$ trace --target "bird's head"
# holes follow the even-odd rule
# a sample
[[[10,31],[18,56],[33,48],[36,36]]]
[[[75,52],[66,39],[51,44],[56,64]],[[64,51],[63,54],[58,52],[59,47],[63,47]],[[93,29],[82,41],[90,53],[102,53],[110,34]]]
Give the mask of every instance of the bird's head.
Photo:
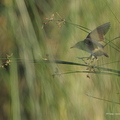
[[[75,48],[82,49],[83,51],[84,47],[84,42],[82,41],[77,42],[74,46],[73,46],[69,48]]]

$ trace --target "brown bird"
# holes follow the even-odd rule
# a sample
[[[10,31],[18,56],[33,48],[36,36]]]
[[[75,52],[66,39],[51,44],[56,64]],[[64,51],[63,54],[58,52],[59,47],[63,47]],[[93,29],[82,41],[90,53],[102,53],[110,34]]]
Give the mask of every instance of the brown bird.
[[[110,23],[106,23],[98,27],[88,34],[88,36],[82,41],[77,42],[74,46],[70,47],[73,48],[77,48],[87,52],[91,53],[90,57],[87,58],[91,58],[93,55],[96,59],[98,55],[99,56],[103,55],[107,57],[108,57],[108,55],[104,50],[104,46],[99,42],[102,42],[104,40],[104,36],[107,32],[110,27]]]

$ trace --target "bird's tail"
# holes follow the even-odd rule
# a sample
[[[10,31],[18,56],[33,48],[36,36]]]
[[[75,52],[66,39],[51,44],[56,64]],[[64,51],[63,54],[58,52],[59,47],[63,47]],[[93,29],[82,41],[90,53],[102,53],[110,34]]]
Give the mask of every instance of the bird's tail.
[[[109,57],[107,53],[104,53],[104,56]]]

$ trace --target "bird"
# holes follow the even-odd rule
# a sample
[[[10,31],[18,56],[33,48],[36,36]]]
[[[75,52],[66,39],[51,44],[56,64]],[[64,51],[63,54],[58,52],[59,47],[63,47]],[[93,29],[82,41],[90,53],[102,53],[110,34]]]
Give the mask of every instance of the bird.
[[[89,33],[86,38],[82,41],[77,42],[74,46],[70,47],[73,48],[77,48],[87,52],[91,54],[88,58],[87,56],[88,59],[92,57],[93,55],[97,60],[97,56],[99,56],[103,55],[107,57],[109,57],[107,53],[104,51],[104,46],[100,43],[105,39],[104,37],[105,35],[108,31],[111,25],[109,21],[108,23],[106,23],[102,25],[99,26]]]

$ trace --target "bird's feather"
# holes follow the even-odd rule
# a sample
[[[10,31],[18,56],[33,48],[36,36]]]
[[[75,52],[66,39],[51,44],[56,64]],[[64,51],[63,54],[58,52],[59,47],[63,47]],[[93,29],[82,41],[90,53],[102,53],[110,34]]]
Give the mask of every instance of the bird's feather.
[[[106,34],[110,27],[110,23],[109,22],[104,24],[100,26],[99,26],[91,32],[90,32],[86,38],[88,38],[92,40],[98,41],[99,42],[104,40],[104,35]]]
[[[99,47],[103,49],[105,47],[103,45],[94,40],[92,40],[88,38],[87,37],[84,41],[84,43],[88,46],[90,50],[94,50],[95,48]]]

